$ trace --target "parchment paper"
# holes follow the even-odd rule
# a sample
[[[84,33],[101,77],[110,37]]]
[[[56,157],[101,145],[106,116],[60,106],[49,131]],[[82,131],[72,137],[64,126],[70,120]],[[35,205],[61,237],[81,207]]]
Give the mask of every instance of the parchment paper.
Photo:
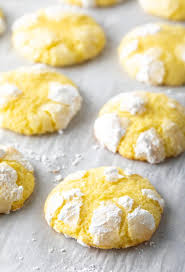
[[[9,215],[0,215],[0,272],[26,272],[34,271],[55,272],[68,271],[139,272],[143,271],[152,272],[181,272],[185,270],[185,154],[177,158],[171,159],[159,165],[155,165],[127,160],[104,150],[94,148],[95,142],[92,129],[93,123],[101,106],[111,97],[123,91],[145,90],[166,92],[168,88],[153,88],[141,84],[129,78],[123,71],[119,63],[117,55],[117,47],[123,35],[132,28],[139,24],[150,22],[160,21],[160,19],[144,14],[135,0],[129,0],[117,6],[103,9],[96,9],[90,12],[105,29],[107,36],[107,46],[101,56],[90,62],[72,68],[58,69],[71,78],[79,87],[84,100],[82,110],[72,122],[63,135],[54,134],[38,137],[26,137],[7,131],[0,131],[0,142],[6,144],[16,144],[32,162],[35,168],[36,187],[32,196],[22,209]],[[50,168],[64,167],[61,172],[62,177],[77,170],[109,165],[116,165],[122,167],[131,167],[140,174],[148,178],[164,198],[166,202],[164,214],[159,228],[153,237],[151,242],[137,247],[124,250],[112,250],[108,251],[84,248],[71,239],[67,239],[51,230],[44,220],[43,211],[44,202],[49,192],[55,185],[55,174],[49,172]],[[30,12],[42,7],[59,4],[57,0],[0,0],[0,4],[7,16],[8,30],[0,40],[0,71],[6,71],[27,64],[26,60],[17,55],[11,46],[11,33],[10,28],[14,20],[25,13]],[[185,105],[184,87],[180,88],[171,88],[171,93]],[[79,163],[75,163],[76,158]]]

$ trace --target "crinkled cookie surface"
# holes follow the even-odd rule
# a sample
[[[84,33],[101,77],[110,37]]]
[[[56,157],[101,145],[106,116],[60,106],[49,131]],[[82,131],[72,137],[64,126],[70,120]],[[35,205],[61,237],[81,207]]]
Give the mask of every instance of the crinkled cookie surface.
[[[41,134],[61,130],[66,128],[71,120],[81,108],[82,99],[76,86],[69,79],[44,65],[37,64],[32,66],[22,67],[10,72],[2,73],[0,79],[0,127],[8,129],[23,134],[28,135]]]
[[[154,93],[142,91],[138,92],[122,93],[116,96],[106,103],[100,111],[99,115],[94,124],[94,133],[96,138],[102,146],[107,148],[114,153],[119,152],[124,157],[131,159],[146,161],[153,164],[162,162],[166,158],[176,156],[185,151],[185,108],[175,100],[170,98],[164,94],[160,93]]]
[[[0,145],[0,213],[9,213],[10,211],[14,211],[21,208],[26,200],[27,200],[32,193],[35,185],[33,171],[34,171],[32,166],[24,157],[19,151],[10,146],[4,146]]]
[[[122,41],[119,48],[119,55],[120,61],[126,72],[133,78],[139,81],[152,85],[168,85],[172,86],[183,85],[185,82],[185,27],[177,24],[165,24],[153,23],[151,24],[147,24],[136,28],[125,36]]]
[[[46,219],[49,225],[56,231],[63,234],[67,237],[75,238],[81,245],[96,247],[104,249],[117,248],[124,248],[136,245],[150,239],[157,228],[161,219],[161,215],[163,211],[164,201],[147,179],[145,179],[127,169],[125,171],[116,167],[102,167],[85,171],[80,171],[67,176],[49,195],[46,201],[44,210]]]
[[[100,26],[94,21],[94,19],[84,14],[78,9],[72,8],[50,7],[38,11],[32,14],[25,15],[16,21],[13,26],[13,44],[19,53],[29,60],[54,66],[66,66],[84,62],[97,56],[103,49],[105,45],[105,37],[104,32]]]
[[[185,20],[185,1],[183,0],[139,0],[139,2],[142,8],[147,12],[153,15],[154,15],[170,19],[175,20]]]

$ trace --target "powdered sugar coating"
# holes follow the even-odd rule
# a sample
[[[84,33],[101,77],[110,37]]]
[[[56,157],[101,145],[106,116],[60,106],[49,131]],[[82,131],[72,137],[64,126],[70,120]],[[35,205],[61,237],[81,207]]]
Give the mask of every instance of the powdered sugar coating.
[[[66,203],[62,208],[58,216],[58,220],[60,220],[64,222],[65,224],[69,225],[72,229],[76,229],[77,226],[80,218],[80,209],[82,205],[82,201],[79,199],[75,199]]]
[[[47,104],[43,104],[40,108],[41,111],[48,112],[51,116],[54,122],[55,122],[56,128],[58,130],[65,129],[68,125],[72,118],[72,117],[69,112],[69,110],[65,108],[66,107],[61,104],[51,103],[48,102]]]
[[[74,198],[79,199],[84,195],[80,190],[81,189],[75,188],[77,189],[72,189],[68,191],[63,192],[62,195],[63,199],[68,200],[70,200]]]
[[[70,110],[68,114],[68,118],[72,118],[79,110],[81,107],[82,99],[78,92],[78,90],[73,86],[69,84],[62,84],[58,82],[51,82],[49,85],[49,87],[48,98],[53,101],[70,106]]]
[[[164,201],[154,190],[148,189],[143,189],[141,190],[143,195],[150,199],[157,201],[162,209],[164,208]]]
[[[58,82],[51,82],[49,85],[49,87],[48,98],[56,102],[65,104],[71,106],[71,107],[75,113],[79,108],[79,104],[80,104],[82,99],[79,94],[77,89],[73,86],[69,84],[62,84]],[[76,103],[77,105],[77,106],[75,105]]]
[[[98,118],[95,122],[94,127],[95,136],[100,143],[102,145],[106,147],[111,151],[114,153],[116,152],[121,139],[125,134],[126,132],[126,128],[123,128],[121,123],[121,119],[119,117],[116,113],[111,113],[109,114],[105,114],[99,117]]]
[[[104,172],[105,178],[105,180],[109,182],[116,182],[123,178],[124,178],[124,176],[119,174],[119,172],[117,168],[115,167],[108,167],[106,168],[105,168]]]
[[[132,239],[135,240],[144,241],[150,239],[150,238],[153,233],[155,229],[155,221],[153,215],[146,210],[143,209],[139,207],[137,207],[133,212],[128,214],[127,217],[128,223],[128,227],[129,233]]]
[[[154,128],[152,128],[150,129],[145,131],[140,134],[137,140],[135,148],[135,152],[136,158],[140,159],[144,159],[148,161],[149,163],[153,164],[162,162],[165,158],[165,153],[164,146],[162,140]]]
[[[124,208],[127,212],[130,212],[132,209],[134,202],[134,200],[130,197],[126,195],[122,197],[119,197],[121,198],[115,200],[118,204]]]
[[[161,30],[161,26],[157,24],[151,23],[149,24],[147,24],[142,26],[136,27],[138,28],[134,31],[133,31],[132,35],[135,37],[143,37],[149,35],[154,35],[160,32]]]
[[[25,158],[24,158],[23,154],[22,154],[18,151],[12,147],[8,146],[2,146],[0,145],[1,150],[5,151],[4,152],[4,154],[3,159],[9,161],[15,161],[19,163],[25,168],[29,171],[32,172],[34,171],[33,167],[29,161]]]
[[[26,14],[20,18],[15,21],[12,27],[13,32],[14,31],[17,31],[22,28],[26,28],[30,27],[34,25],[38,22],[38,19],[39,17],[37,13],[28,13],[30,14]]]
[[[13,203],[14,202],[20,200],[22,197],[23,191],[23,187],[16,184],[17,178],[18,178],[16,170],[14,169],[6,163],[5,162],[1,162],[0,165],[0,213],[9,213],[10,210]]]
[[[5,84],[0,85],[0,107],[2,108],[6,106],[7,106],[7,104],[13,100],[14,100],[23,93],[22,92],[22,91],[18,89],[15,85],[7,83],[3,83]]]
[[[124,175],[131,176],[136,174],[135,171],[131,170],[133,169],[125,168],[124,173],[126,174]]]
[[[162,84],[164,79],[165,73],[165,68],[164,64],[159,58],[162,53],[161,49],[157,48],[151,48],[148,50],[143,54],[140,54],[136,55],[137,59],[139,63],[139,71],[136,76],[136,78],[138,81],[154,85],[158,85]]]
[[[91,224],[89,228],[89,233],[92,235],[93,239],[93,243],[97,246],[112,246],[120,239],[119,236],[119,232],[121,221],[122,212],[120,208],[118,208],[115,204],[111,203],[106,203],[102,202],[100,206],[96,209],[94,210],[93,215],[91,220]]]
[[[127,111],[131,113],[132,115],[139,114],[143,113],[145,110],[146,101],[147,101],[146,97],[143,96],[145,95],[138,92],[133,92],[135,93],[123,93],[121,97],[120,96],[121,100],[120,109],[122,111]]]
[[[128,227],[127,215],[137,210],[136,208],[141,209],[139,205],[141,205],[145,212],[148,213],[143,221],[139,213],[140,218],[136,220],[137,227],[138,229],[138,220],[144,224],[149,222],[147,216],[152,210],[152,214],[156,220],[155,224],[157,228],[161,218],[162,209],[159,209],[158,203],[150,201],[147,202],[145,197],[142,197],[141,192],[142,189],[149,188],[155,191],[155,190],[148,180],[141,177],[139,175],[130,177],[124,175],[124,170],[114,167],[102,167],[98,168],[92,169],[86,171],[85,178],[71,180],[71,179],[66,180],[65,178],[51,193],[51,195],[56,194],[57,191],[63,200],[62,204],[56,212],[54,212],[53,219],[50,224],[51,227],[58,232],[75,239],[84,246],[89,246],[107,249],[114,248],[124,248],[135,245],[143,241],[132,238]],[[114,181],[118,179],[114,175],[107,182],[105,179],[106,170],[112,170],[113,174],[120,175],[118,182]],[[45,213],[46,213],[50,197],[49,196],[45,206]],[[145,232],[148,233],[147,227],[143,226]],[[143,235],[141,232],[141,240]]]
[[[129,56],[138,49],[139,43],[140,42],[136,39],[130,42],[124,47],[123,47],[121,52],[120,54],[120,58],[123,59]]]
[[[51,196],[48,200],[47,208],[46,210],[45,217],[48,224],[50,225],[52,219],[54,215],[58,208],[60,208],[62,205],[64,200],[63,199],[62,195],[57,192]]]

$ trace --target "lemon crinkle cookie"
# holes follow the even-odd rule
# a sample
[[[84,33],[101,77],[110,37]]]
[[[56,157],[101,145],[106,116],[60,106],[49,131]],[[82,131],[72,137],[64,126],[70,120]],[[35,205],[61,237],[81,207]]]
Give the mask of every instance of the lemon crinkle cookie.
[[[184,20],[185,18],[185,1],[183,0],[139,0],[139,2],[142,8],[147,12],[153,15],[154,15],[162,17],[167,18],[174,20]]]
[[[85,171],[80,171],[66,177],[49,195],[46,201],[44,210],[46,219],[49,225],[56,231],[63,234],[67,237],[75,238],[77,242],[84,246],[90,246],[104,249],[119,248],[124,248],[136,245],[150,239],[157,228],[161,219],[164,205],[164,201],[156,191],[149,181],[134,173],[129,169],[123,170],[116,167],[102,167]]]
[[[94,133],[96,138],[100,144],[115,153],[118,152],[124,157],[131,159],[146,161],[153,164],[162,162],[166,158],[176,156],[185,151],[185,108],[175,100],[168,97],[164,94],[160,93],[141,92],[137,91],[138,92],[121,93],[106,103],[100,111],[99,115],[94,124]]]
[[[34,181],[33,169],[32,165],[28,162],[20,152],[10,146],[4,146],[0,145],[0,213],[9,213],[10,211],[14,211],[21,208],[26,200],[27,200],[32,193],[34,189],[35,182]]]
[[[0,79],[0,127],[12,130],[19,133],[27,135],[41,134],[61,130],[66,128],[71,120],[81,108],[82,99],[76,86],[69,79],[44,65],[35,64],[37,65],[19,68],[13,71],[2,73]]]
[[[66,66],[84,62],[97,56],[103,49],[105,45],[105,36],[103,31],[99,25],[90,17],[84,14],[77,8],[54,7],[50,7],[38,11],[32,14],[25,15],[16,21],[13,26],[13,43],[18,52],[28,59],[34,62],[38,62],[48,64],[54,66]]]
[[[65,3],[79,6],[86,8],[103,7],[110,6],[118,4],[122,2],[124,2],[124,0],[60,0],[61,2],[65,4]]]
[[[141,26],[138,27],[126,35],[121,42],[119,49],[119,56],[121,64],[129,75],[139,81],[152,85],[172,85],[170,86],[183,85],[185,82],[185,27],[180,25],[152,23]]]
[[[0,8],[0,35],[4,33],[6,28],[5,19],[2,11]]]

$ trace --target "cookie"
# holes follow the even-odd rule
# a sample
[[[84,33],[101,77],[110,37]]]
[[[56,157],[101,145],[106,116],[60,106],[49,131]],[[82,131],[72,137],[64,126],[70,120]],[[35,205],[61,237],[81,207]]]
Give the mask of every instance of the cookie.
[[[170,19],[175,20],[185,20],[185,1],[183,0],[139,0],[139,2],[141,6],[144,10],[145,11],[153,15],[154,15]]]
[[[72,81],[54,70],[44,65],[35,64],[34,66],[22,67],[10,72],[2,73],[0,76],[0,127],[8,129],[22,134],[29,135],[42,134],[61,130],[65,129],[73,118],[81,108],[82,99],[77,88]]]
[[[4,33],[6,28],[5,18],[4,17],[3,12],[0,8],[0,35]]]
[[[102,168],[91,169],[87,171],[79,171],[68,176],[55,188],[50,193],[46,201],[44,210],[47,223],[56,231],[63,234],[67,237],[75,238],[82,246],[90,246],[104,249],[119,248],[125,248],[139,244],[150,239],[157,228],[161,219],[161,215],[163,211],[164,201],[147,179],[145,179],[129,170],[125,170],[115,167],[100,167]]]
[[[125,158],[144,161],[154,164],[162,162],[166,158],[173,157],[178,155],[185,151],[185,108],[175,100],[168,97],[164,94],[160,93],[141,92],[137,91],[138,92],[122,93],[116,96],[107,102],[100,111],[99,115],[94,124],[94,133],[96,138],[102,146],[114,153],[118,152]]]
[[[89,8],[102,7],[114,6],[112,5],[120,4],[118,3],[125,1],[123,0],[60,0],[62,3],[67,4],[65,3],[78,6],[85,8]]]
[[[166,24],[146,24],[138,27],[126,35],[123,39],[119,48],[119,57],[122,65],[129,75],[139,81],[152,85],[169,85],[173,86],[182,85],[185,83],[185,27],[180,25]]]
[[[25,201],[29,198],[33,191],[35,185],[32,165],[28,162],[20,152],[10,146],[4,146],[0,145],[0,213],[9,213],[10,211],[14,211],[20,209],[23,205]]]
[[[103,49],[105,45],[105,36],[102,29],[94,20],[94,19],[84,14],[77,8],[50,7],[38,11],[32,14],[25,15],[16,21],[13,26],[13,44],[19,53],[32,62],[37,62],[55,66],[66,66],[73,65],[87,61],[97,56]]]

